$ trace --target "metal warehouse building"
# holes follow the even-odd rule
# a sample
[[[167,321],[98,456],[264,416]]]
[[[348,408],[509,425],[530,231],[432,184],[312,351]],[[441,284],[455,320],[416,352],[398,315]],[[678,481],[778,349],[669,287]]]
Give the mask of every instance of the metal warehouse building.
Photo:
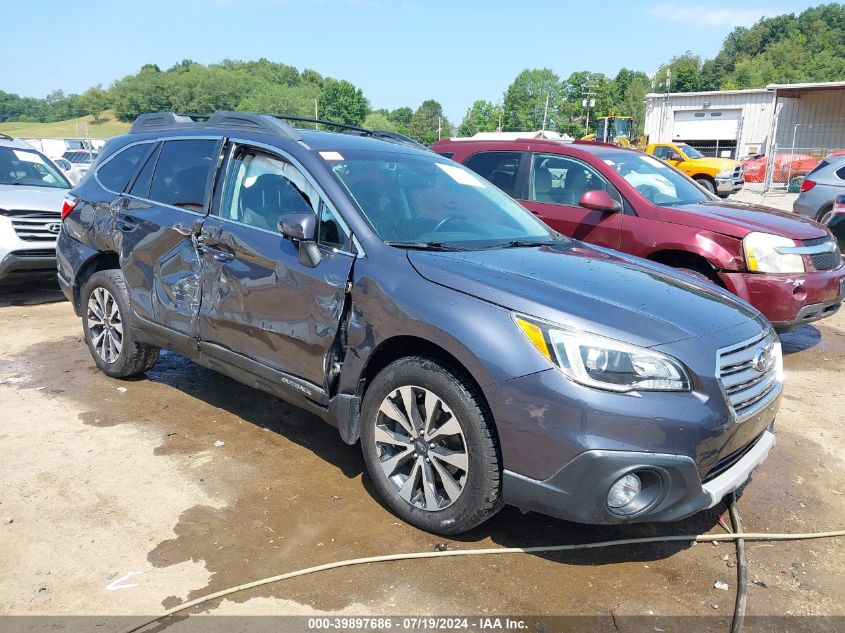
[[[681,93],[651,93],[646,96],[645,133],[651,142],[684,142],[707,155],[736,158],[753,154],[767,154],[770,168],[776,155],[795,154],[820,158],[833,151],[845,149],[845,82],[798,84],[772,84],[763,89],[735,90]],[[767,176],[766,189],[773,184]]]

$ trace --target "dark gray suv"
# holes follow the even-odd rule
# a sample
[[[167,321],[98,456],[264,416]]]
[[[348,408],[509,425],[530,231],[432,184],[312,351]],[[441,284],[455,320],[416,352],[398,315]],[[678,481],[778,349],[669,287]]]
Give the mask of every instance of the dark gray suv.
[[[606,523],[676,520],[714,505],[745,482],[774,444],[773,425],[783,386],[780,342],[761,313],[732,295],[656,264],[559,236],[495,187],[465,168],[395,135],[341,127],[341,133],[298,129],[285,122],[292,117],[220,112],[201,120],[168,113],[142,115],[127,135],[111,140],[66,206],[58,247],[59,281],[83,323],[85,338],[97,366],[109,376],[128,377],[152,368],[162,347],[301,406],[336,426],[344,442],[359,442],[379,497],[404,520],[434,533],[459,533],[483,522],[506,503],[579,522]]]

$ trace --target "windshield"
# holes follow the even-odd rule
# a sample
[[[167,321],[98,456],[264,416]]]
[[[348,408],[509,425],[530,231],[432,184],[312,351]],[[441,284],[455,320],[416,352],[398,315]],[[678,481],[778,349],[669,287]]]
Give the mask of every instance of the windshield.
[[[678,146],[684,153],[688,158],[695,159],[704,158],[705,156],[700,152],[694,148],[686,144],[682,144]]]
[[[63,158],[73,163],[84,164],[91,164],[95,162],[97,157],[97,152],[84,151],[68,151],[63,154]]]
[[[608,155],[604,162],[619,173],[647,199],[654,204],[665,206],[672,206],[705,202],[716,199],[706,193],[690,179],[672,167],[648,155],[632,152],[620,152]]]
[[[553,241],[560,237],[499,189],[465,168],[434,154],[428,156],[388,152],[350,151],[346,152],[321,152],[379,237],[388,243],[449,245],[466,248],[483,248],[526,241]]]
[[[60,188],[69,188],[69,184],[56,168],[42,155],[34,150],[30,150],[6,147],[0,147],[0,185],[10,185],[33,186]]]

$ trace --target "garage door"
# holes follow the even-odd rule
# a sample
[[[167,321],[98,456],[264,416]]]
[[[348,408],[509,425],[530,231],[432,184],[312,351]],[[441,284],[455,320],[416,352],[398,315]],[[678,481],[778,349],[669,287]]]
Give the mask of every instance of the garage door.
[[[697,111],[674,111],[673,139],[689,141],[698,140],[735,140],[738,136],[741,114],[741,109],[719,110],[709,110]]]

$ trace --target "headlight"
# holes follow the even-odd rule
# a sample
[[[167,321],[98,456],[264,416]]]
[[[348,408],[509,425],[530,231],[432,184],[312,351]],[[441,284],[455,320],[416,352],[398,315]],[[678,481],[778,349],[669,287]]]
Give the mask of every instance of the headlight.
[[[719,172],[716,174],[716,178],[724,179],[729,178],[731,177],[733,173],[733,169],[727,169],[729,170],[724,170]]]
[[[527,338],[540,353],[555,364],[563,374],[576,383],[600,389],[621,392],[645,390],[670,391],[689,391],[691,384],[689,375],[680,362],[669,356],[648,349],[587,333],[562,329],[516,315],[515,320]]]
[[[756,232],[751,232],[743,240],[743,247],[747,268],[752,271],[772,273],[801,273],[805,272],[802,256],[797,254],[784,254],[777,251],[778,248],[788,248],[797,246],[794,241],[786,237]]]

